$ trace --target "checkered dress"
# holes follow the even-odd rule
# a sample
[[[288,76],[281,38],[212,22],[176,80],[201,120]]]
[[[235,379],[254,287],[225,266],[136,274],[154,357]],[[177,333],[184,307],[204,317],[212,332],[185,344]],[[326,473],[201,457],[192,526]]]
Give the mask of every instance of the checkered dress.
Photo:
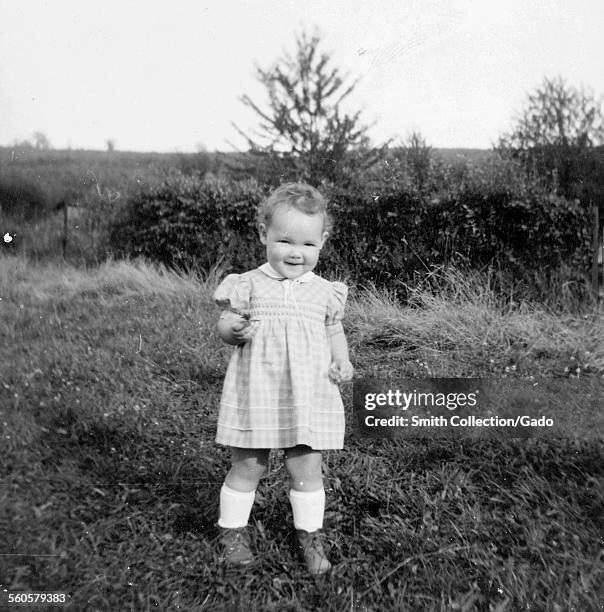
[[[232,274],[226,277],[215,292],[214,299],[219,306],[247,313],[258,328],[251,341],[236,347],[230,360],[224,382],[219,414],[216,441],[223,445],[246,448],[286,448],[301,444],[317,449],[338,449],[343,447],[344,427],[343,405],[337,385],[330,382],[327,373],[332,358],[326,330],[327,325],[340,325],[348,290],[343,283],[327,281],[309,271],[296,280],[280,279],[269,264],[265,265],[240,275]]]

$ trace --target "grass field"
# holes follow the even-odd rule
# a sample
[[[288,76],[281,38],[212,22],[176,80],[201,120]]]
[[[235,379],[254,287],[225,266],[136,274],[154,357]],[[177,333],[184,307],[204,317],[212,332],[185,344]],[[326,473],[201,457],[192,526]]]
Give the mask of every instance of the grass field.
[[[218,400],[230,348],[221,344],[214,329],[217,312],[210,298],[216,279],[179,275],[141,263],[111,262],[86,270],[7,257],[0,259],[0,554],[0,590],[67,592],[74,610],[443,610],[482,611],[551,610],[559,612],[601,610],[604,605],[604,444],[601,431],[582,438],[572,431],[556,438],[366,440],[355,434],[349,418],[345,450],[325,453],[326,527],[334,568],[329,576],[315,581],[307,576],[288,544],[292,528],[281,456],[275,451],[252,512],[253,536],[259,559],[256,567],[237,572],[220,566],[214,541],[219,489],[228,467],[227,451],[213,443]],[[598,311],[554,315],[541,307],[497,299],[480,277],[466,277],[444,272],[436,290],[418,289],[407,307],[374,290],[352,292],[345,324],[357,375],[490,377],[535,380],[571,405],[588,405],[600,411],[604,355],[604,320]],[[342,389],[350,412],[351,385]]]

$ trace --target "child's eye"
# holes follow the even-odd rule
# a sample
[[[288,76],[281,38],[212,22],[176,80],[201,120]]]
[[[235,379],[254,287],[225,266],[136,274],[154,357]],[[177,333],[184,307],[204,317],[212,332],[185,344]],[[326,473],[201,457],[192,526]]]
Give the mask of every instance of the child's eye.
[[[313,247],[316,246],[314,243],[305,243],[305,246]]]
[[[289,242],[288,240],[282,239],[277,241],[280,243],[283,243],[288,244]]]

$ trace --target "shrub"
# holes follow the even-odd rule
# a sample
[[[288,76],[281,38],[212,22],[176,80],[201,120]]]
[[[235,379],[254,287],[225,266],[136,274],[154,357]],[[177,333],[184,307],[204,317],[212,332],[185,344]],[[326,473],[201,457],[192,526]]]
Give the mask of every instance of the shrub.
[[[359,187],[354,191],[331,187],[330,192],[335,220],[334,233],[327,247],[327,254],[338,272],[344,271],[359,280],[385,285],[408,282],[418,273],[427,272],[436,266],[462,262],[476,268],[489,266],[507,271],[517,278],[535,270],[548,274],[562,266],[573,268],[579,275],[588,272],[590,259],[591,218],[581,204],[550,193],[537,181],[530,181],[512,164],[494,159],[477,167],[454,168],[440,167],[441,177],[429,176],[432,191],[419,190],[413,181],[401,180],[399,190],[391,177],[382,191],[377,190],[374,183],[369,192]]]
[[[47,206],[47,198],[44,192],[37,183],[20,176],[5,176],[0,177],[0,214],[4,215],[17,219],[30,219],[41,216],[46,210]]]
[[[262,252],[257,236],[255,224],[256,208],[265,194],[254,180],[236,182],[210,178],[205,180],[198,174],[186,175],[174,170],[163,181],[132,197],[112,227],[110,240],[113,250],[122,255],[147,257],[171,266],[189,268],[193,266],[208,269],[220,262],[222,268],[226,271],[248,269],[251,265],[260,265]]]
[[[322,186],[330,201],[335,224],[316,271],[323,275],[394,288],[405,296],[407,284],[443,265],[458,264],[475,269],[490,268],[498,271],[501,284],[524,280],[530,290],[536,272],[544,278],[555,278],[558,270],[575,270],[577,280],[589,269],[591,219],[579,203],[547,192],[542,185],[516,172],[515,165],[495,160],[491,163],[452,169],[434,165],[431,176],[425,178],[421,190],[410,180],[398,182],[392,175],[383,190],[377,190],[375,179],[368,189],[359,181],[345,188],[332,185]],[[209,269],[219,263],[222,270],[239,272],[263,263],[263,251],[258,239],[254,219],[256,208],[267,191],[252,180],[236,181],[209,179],[172,172],[162,183],[147,188],[131,200],[113,229],[112,244],[121,254],[145,256],[171,266]]]

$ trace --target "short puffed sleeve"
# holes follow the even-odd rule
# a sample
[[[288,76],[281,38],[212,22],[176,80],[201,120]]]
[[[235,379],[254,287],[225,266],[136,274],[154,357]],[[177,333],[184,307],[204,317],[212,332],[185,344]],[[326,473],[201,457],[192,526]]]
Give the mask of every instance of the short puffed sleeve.
[[[345,305],[348,293],[348,288],[344,283],[338,282],[330,282],[330,290],[328,300],[325,325],[334,325],[340,322],[343,317]]]
[[[214,293],[213,297],[216,304],[223,309],[231,309],[244,312],[250,309],[250,299],[251,285],[248,276],[237,274],[229,274],[220,284]]]

